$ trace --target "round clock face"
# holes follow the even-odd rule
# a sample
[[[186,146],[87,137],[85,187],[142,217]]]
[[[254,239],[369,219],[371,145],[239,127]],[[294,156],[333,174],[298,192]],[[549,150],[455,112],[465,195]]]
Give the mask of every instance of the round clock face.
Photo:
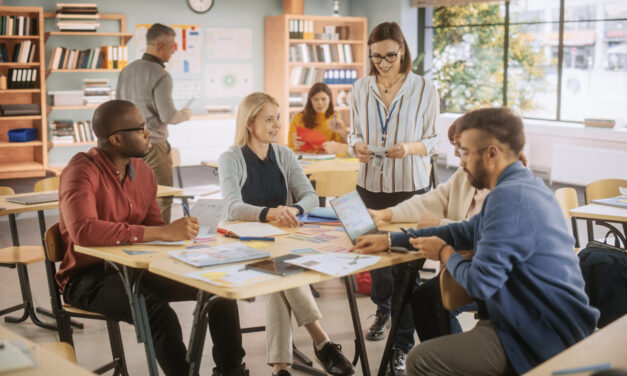
[[[194,12],[199,13],[204,13],[210,10],[214,4],[214,0],[187,0],[188,5]]]

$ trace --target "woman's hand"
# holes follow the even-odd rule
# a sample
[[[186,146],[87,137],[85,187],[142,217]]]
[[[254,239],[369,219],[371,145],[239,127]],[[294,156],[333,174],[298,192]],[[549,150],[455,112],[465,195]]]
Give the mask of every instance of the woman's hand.
[[[372,153],[368,148],[367,144],[361,143],[356,143],[354,147],[357,157],[361,163],[368,163],[370,160]]]
[[[440,238],[436,236],[430,236],[428,237],[409,238],[409,241],[414,248],[418,250],[428,259],[439,261],[440,259],[440,252],[442,248],[446,243]],[[449,246],[444,248],[450,248]]]
[[[277,222],[279,226],[288,227],[298,227],[301,223],[296,216],[299,212],[297,208],[285,206],[279,206],[276,208],[270,208],[266,216],[266,220]]]
[[[410,149],[408,144],[404,143],[400,143],[394,145],[386,150],[386,154],[388,158],[390,158],[399,159],[404,157],[410,153]]]
[[[378,210],[374,210],[368,209],[368,213],[369,213],[376,225],[380,224],[389,223],[391,222],[392,215],[392,211],[389,209]]]
[[[343,155],[347,154],[348,150],[348,145],[344,143],[340,143],[335,141],[328,141],[324,143],[323,142],[322,146],[325,152],[326,153],[330,154]]]
[[[356,243],[351,249],[351,251],[355,251],[359,253],[374,253],[388,250],[389,246],[388,235],[365,235],[357,238]]]
[[[293,150],[296,151],[300,151],[302,147],[305,143],[304,143],[299,135],[295,132],[292,136],[293,138]]]
[[[346,142],[347,136],[349,132],[349,131],[341,117],[337,116],[336,116],[329,119],[327,125],[329,129],[332,129],[339,135],[342,142]]]
[[[423,228],[439,226],[440,222],[440,219],[427,212],[425,212],[420,218],[417,223],[417,228]]]

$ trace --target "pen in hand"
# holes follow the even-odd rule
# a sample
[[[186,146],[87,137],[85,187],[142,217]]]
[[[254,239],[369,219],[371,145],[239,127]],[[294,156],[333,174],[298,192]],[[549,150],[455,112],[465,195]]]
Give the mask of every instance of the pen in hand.
[[[182,203],[182,207],[184,211],[185,216],[190,217],[191,217],[191,214],[189,208],[186,203]]]
[[[415,235],[404,228],[400,226],[398,226],[401,231],[405,233],[405,234],[411,238],[416,238],[416,235]]]

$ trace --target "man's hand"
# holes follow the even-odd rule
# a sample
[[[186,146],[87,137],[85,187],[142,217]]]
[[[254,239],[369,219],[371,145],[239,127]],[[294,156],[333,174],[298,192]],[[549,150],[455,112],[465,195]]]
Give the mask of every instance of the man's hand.
[[[436,236],[430,236],[427,237],[410,238],[409,241],[414,248],[418,250],[428,259],[439,261],[440,259],[440,255],[439,253],[442,248],[442,246],[446,244],[442,239]],[[452,247],[445,247],[445,249],[452,249]],[[444,250],[441,251],[444,252]]]
[[[425,212],[420,218],[417,223],[417,228],[423,228],[439,226],[440,222],[440,219],[427,212]]]
[[[388,235],[365,235],[357,238],[356,244],[350,250],[360,253],[374,253],[383,251],[387,251],[389,248]]]
[[[378,210],[374,210],[368,209],[368,212],[377,226],[379,224],[390,223],[392,218],[392,211],[389,209]]]
[[[356,155],[360,162],[364,163],[368,163],[370,160],[372,153],[368,148],[367,144],[361,143],[357,143],[354,147]]]
[[[297,208],[286,206],[279,206],[276,208],[270,208],[266,216],[266,220],[277,222],[279,226],[288,227],[298,227],[301,223],[296,216],[299,212]]]
[[[180,111],[183,112],[185,114],[186,120],[188,120],[190,119],[192,114],[190,109],[186,107],[187,108],[184,108]]]
[[[187,240],[192,239],[196,237],[199,231],[199,226],[198,219],[194,217],[183,217],[174,221],[168,225],[162,227],[160,233],[160,240],[169,241],[174,241]]]
[[[386,152],[387,157],[390,158],[399,159],[404,157],[409,154],[410,150],[409,145],[405,143],[401,143],[394,145],[387,149]]]

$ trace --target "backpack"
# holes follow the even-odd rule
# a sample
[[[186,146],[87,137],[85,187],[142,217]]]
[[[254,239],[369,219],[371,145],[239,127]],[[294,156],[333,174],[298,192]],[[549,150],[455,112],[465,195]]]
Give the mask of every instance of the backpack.
[[[585,290],[590,300],[590,304],[599,310],[601,314],[597,327],[602,328],[621,316],[627,314],[627,252],[621,248],[596,241],[592,241],[582,250],[578,253],[581,269],[585,283]]]

